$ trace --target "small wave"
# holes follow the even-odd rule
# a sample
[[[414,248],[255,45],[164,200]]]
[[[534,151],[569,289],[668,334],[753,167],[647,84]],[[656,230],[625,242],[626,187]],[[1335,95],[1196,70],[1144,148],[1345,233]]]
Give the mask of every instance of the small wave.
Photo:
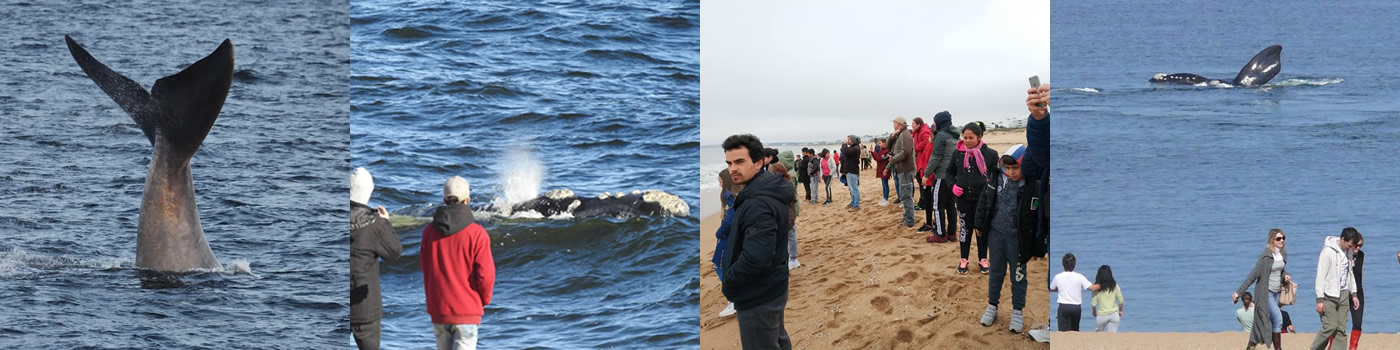
[[[656,16],[648,18],[648,22],[669,28],[676,29],[686,29],[692,27],[693,25],[687,18],[678,16]]]
[[[629,144],[629,142],[624,140],[618,139],[613,139],[606,141],[598,141],[586,142],[578,143],[571,146],[574,148],[590,148],[608,146],[625,146]]]
[[[233,75],[234,79],[241,82],[252,82],[257,81],[262,79],[253,70],[249,69],[243,69],[236,71]]]
[[[1084,93],[1099,93],[1100,91],[1101,90],[1095,88],[1089,87],[1081,87],[1077,88],[1073,88],[1067,89],[1070,91]]]
[[[655,64],[667,64],[671,62],[655,58],[643,53],[626,50],[614,50],[592,49],[584,52],[584,55],[600,59],[632,61],[638,61]]]
[[[442,28],[430,25],[424,25],[426,26],[412,27],[408,27],[394,28],[383,31],[381,34],[391,37],[407,39],[416,39],[432,37],[436,35],[436,32],[442,31]]]
[[[118,268],[134,268],[134,260],[119,258],[76,258],[64,256],[56,256],[34,255],[20,248],[13,248],[0,254],[0,279],[10,279],[27,278],[48,271],[83,270],[102,270]]]
[[[1338,84],[1344,82],[1344,78],[1291,78],[1293,79],[1288,79],[1278,82],[1274,82],[1268,85],[1277,87],[1300,86],[1322,86]]]

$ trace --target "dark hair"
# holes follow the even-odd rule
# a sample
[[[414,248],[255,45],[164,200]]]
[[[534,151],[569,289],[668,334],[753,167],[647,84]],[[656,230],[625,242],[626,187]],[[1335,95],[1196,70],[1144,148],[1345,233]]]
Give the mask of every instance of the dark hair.
[[[829,150],[824,148],[819,154],[821,157],[825,157],[829,154]]]
[[[1352,227],[1347,227],[1342,230],[1341,239],[1350,243],[1354,243],[1360,241],[1362,237],[1358,230]]]
[[[1003,165],[1018,165],[1019,163],[1016,158],[1011,157],[1010,155],[1003,155],[1000,160]]]
[[[1250,292],[1246,292],[1241,295],[1241,300],[1243,300],[1246,305],[1254,303],[1252,294]]]
[[[980,138],[984,135],[985,126],[980,122],[973,122],[969,123],[964,126],[964,131],[971,131]]]
[[[1095,280],[1095,283],[1100,285],[1100,291],[1111,291],[1116,288],[1116,282],[1112,274],[1111,267],[1107,265],[1103,265],[1098,269]]]
[[[722,144],[722,147],[726,152],[744,147],[748,152],[751,162],[760,162],[765,158],[764,153],[764,148],[759,138],[751,134],[741,134],[729,136]]]
[[[730,173],[728,169],[723,169],[719,174],[721,181],[721,199],[723,204],[723,192],[728,191],[732,191],[734,184]]]
[[[448,205],[461,203],[462,202],[461,198],[458,197],[454,195],[444,196],[444,204],[448,204]]]
[[[791,176],[788,172],[788,170],[780,161],[770,165],[770,171],[781,176],[783,179],[791,180]]]
[[[1076,260],[1075,256],[1071,253],[1065,253],[1062,259],[1062,266],[1064,270],[1072,272],[1075,268]]]
[[[773,148],[765,148],[765,152],[768,157],[776,157],[779,153],[777,149]]]
[[[923,119],[920,117],[917,117],[913,118],[913,123],[916,125],[921,125],[925,124]]]

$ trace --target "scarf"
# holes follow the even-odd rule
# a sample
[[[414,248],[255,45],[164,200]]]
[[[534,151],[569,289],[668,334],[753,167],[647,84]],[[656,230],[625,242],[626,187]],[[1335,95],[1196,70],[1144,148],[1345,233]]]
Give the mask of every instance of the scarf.
[[[965,147],[965,157],[964,162],[965,168],[970,168],[971,164],[974,160],[981,174],[985,176],[987,173],[985,158],[980,150],[985,144],[983,141],[979,140],[979,144],[974,147],[966,147],[960,140],[959,145]]]

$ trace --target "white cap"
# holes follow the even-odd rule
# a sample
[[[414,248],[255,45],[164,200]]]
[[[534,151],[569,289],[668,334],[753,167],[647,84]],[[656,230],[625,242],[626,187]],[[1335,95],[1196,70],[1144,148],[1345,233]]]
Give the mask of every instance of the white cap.
[[[470,193],[470,187],[468,181],[459,176],[453,176],[447,180],[444,186],[444,201],[446,202],[449,197],[455,196],[459,202],[466,201],[469,199]]]
[[[365,168],[361,167],[356,169],[351,173],[350,182],[351,201],[367,205],[372,193],[374,189],[373,177]]]

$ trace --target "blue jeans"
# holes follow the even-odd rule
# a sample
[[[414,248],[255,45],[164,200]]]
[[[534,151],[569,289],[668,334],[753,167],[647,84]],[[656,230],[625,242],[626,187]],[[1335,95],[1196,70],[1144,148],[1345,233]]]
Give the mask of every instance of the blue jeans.
[[[860,197],[859,188],[859,175],[852,173],[845,174],[847,186],[850,191],[851,195],[851,201],[849,205],[855,208],[859,208]]]
[[[1279,292],[1270,291],[1268,298],[1268,310],[1270,314],[1272,329],[1273,333],[1280,333],[1282,329],[1282,315],[1278,305],[1279,305]]]
[[[1012,303],[1014,310],[1022,310],[1025,305],[1027,286],[1027,274],[1026,265],[1019,263],[1019,238],[1015,235],[996,232],[985,232],[984,236],[990,236],[990,266],[988,296],[990,305],[999,305],[1003,282],[1010,273],[1011,281]]]
[[[889,179],[887,178],[881,178],[882,187],[883,193],[883,199],[888,202],[889,196]]]
[[[477,349],[478,331],[479,325],[475,324],[440,324],[434,323],[433,328],[438,350],[473,350]]]

